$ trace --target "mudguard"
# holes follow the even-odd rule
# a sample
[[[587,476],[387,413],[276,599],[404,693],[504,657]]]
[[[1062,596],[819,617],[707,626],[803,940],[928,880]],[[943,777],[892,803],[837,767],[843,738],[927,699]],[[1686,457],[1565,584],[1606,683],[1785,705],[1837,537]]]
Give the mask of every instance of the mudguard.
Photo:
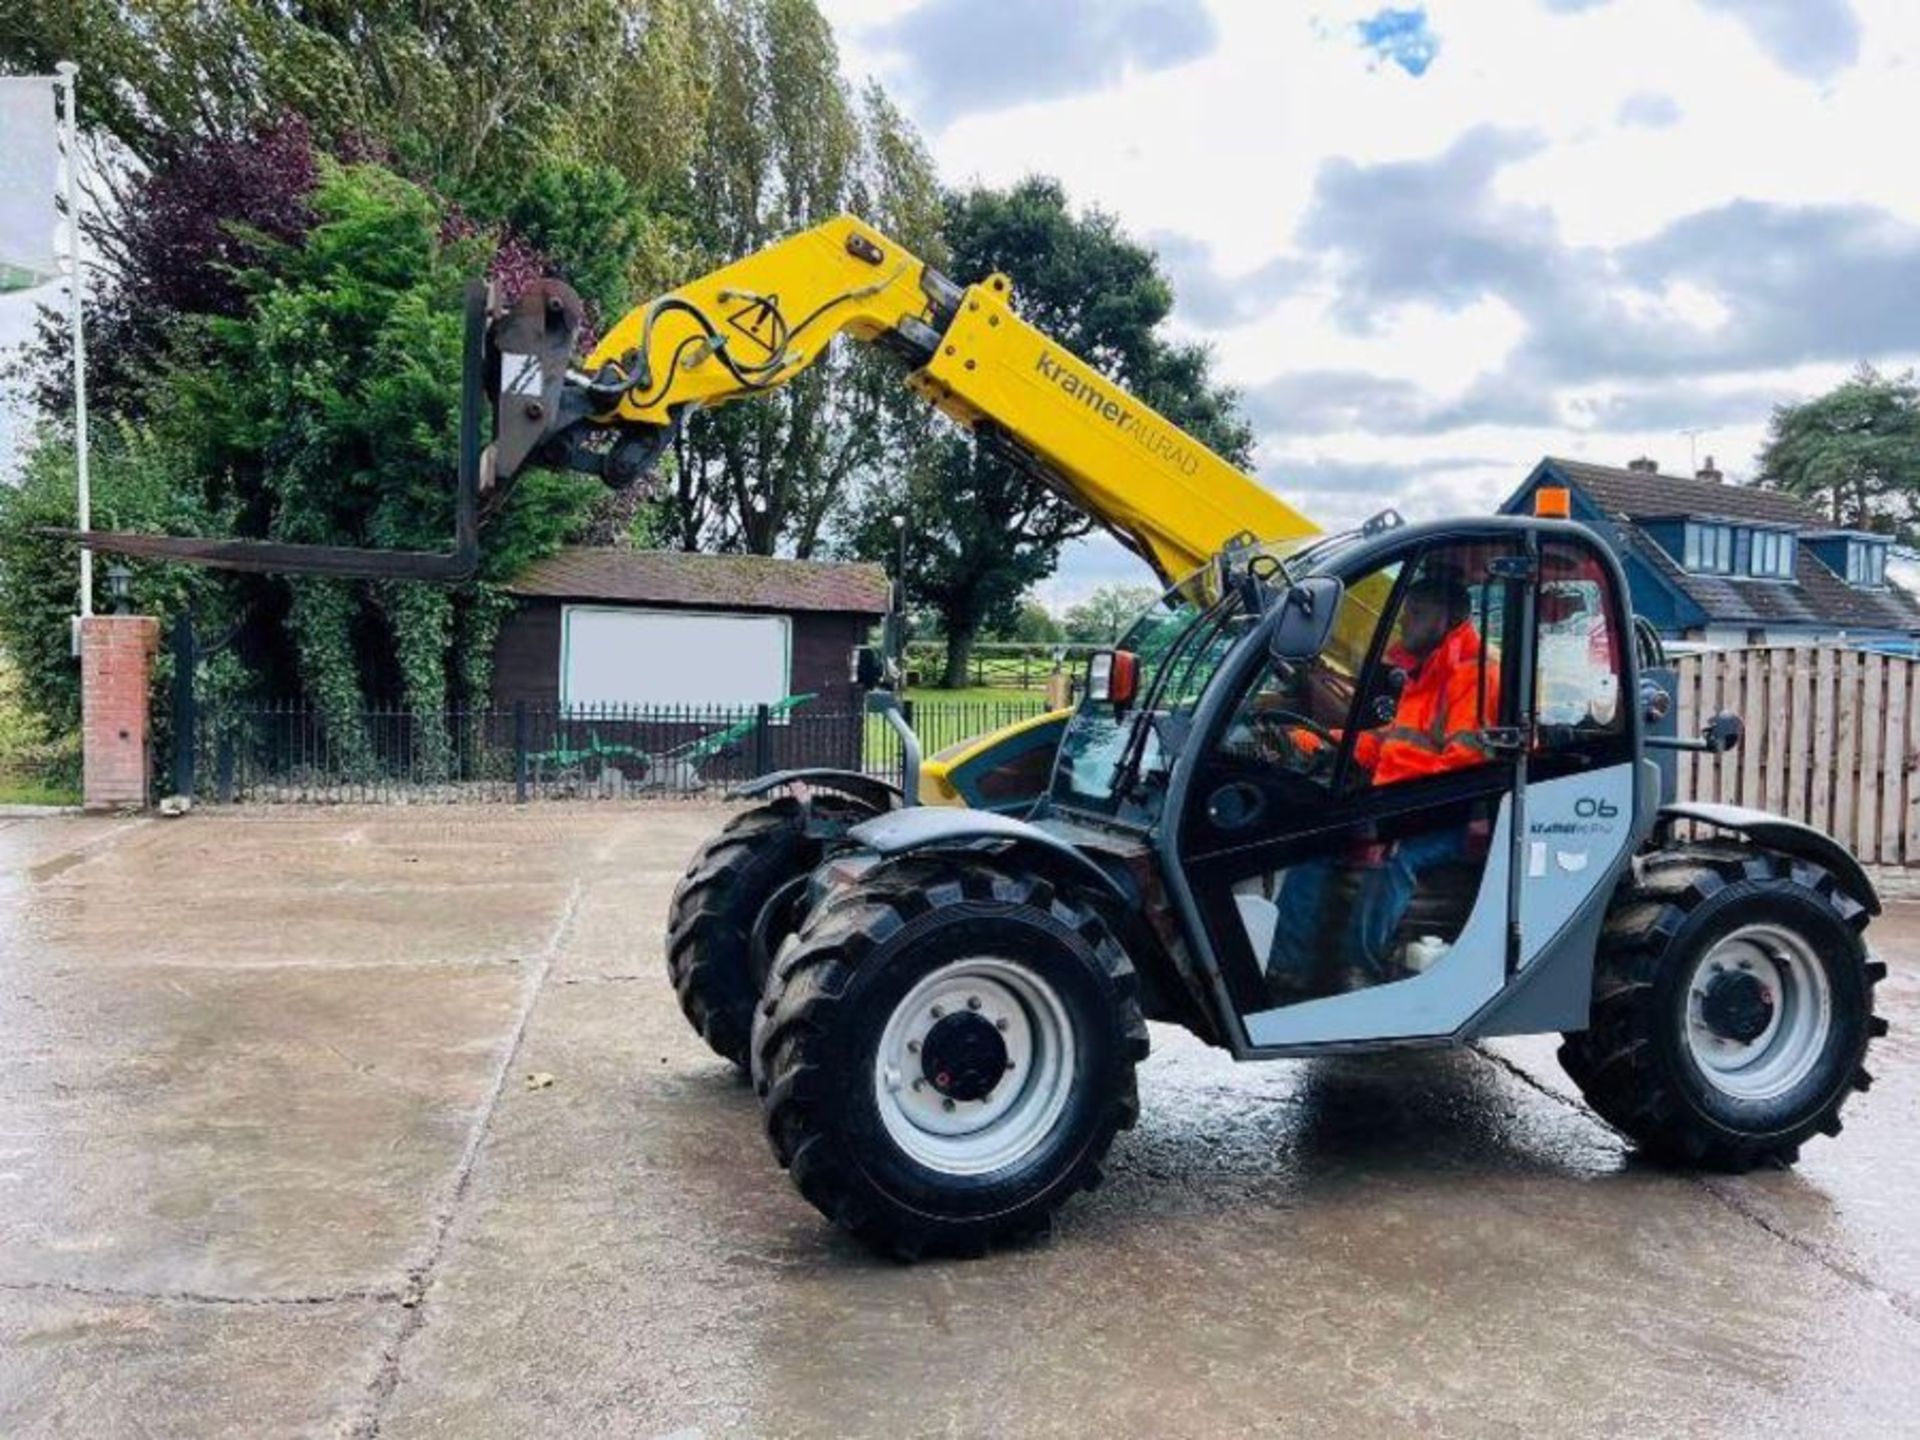
[[[902,792],[892,784],[858,772],[827,768],[805,768],[774,772],[732,788],[728,793],[731,798],[753,799],[796,784],[803,784],[814,790],[822,790],[844,795],[881,813],[896,809],[903,804]]]
[[[1882,904],[1863,866],[1847,848],[1827,834],[1800,822],[1749,807],[1701,802],[1664,804],[1658,812],[1662,820],[1685,819],[1742,834],[1771,849],[1815,862],[1830,870],[1844,889],[1873,914],[1880,914]]]
[[[1012,816],[995,812],[928,806],[896,810],[853,827],[848,835],[857,843],[887,859],[916,852],[977,848],[984,844],[1002,843],[1061,864],[1072,874],[1084,877],[1124,904],[1130,899],[1115,879],[1073,844],[1040,826]]]

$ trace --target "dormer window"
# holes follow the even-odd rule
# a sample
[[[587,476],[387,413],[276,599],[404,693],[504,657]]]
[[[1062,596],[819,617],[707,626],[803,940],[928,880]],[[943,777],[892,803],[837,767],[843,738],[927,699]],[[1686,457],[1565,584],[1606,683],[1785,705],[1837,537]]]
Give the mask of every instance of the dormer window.
[[[1885,588],[1887,545],[1870,541],[1850,540],[1847,545],[1846,564],[1846,580],[1856,588],[1871,589]]]
[[[1779,532],[1756,530],[1752,532],[1748,571],[1757,578],[1789,579],[1795,574],[1795,543],[1792,535]]]
[[[1695,522],[1685,524],[1683,564],[1688,571],[1704,574],[1731,574],[1733,570],[1733,526]]]

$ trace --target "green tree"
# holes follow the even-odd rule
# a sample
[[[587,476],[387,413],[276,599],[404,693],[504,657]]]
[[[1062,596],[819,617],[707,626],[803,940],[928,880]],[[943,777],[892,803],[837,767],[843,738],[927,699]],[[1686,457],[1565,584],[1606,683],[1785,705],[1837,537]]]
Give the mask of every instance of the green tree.
[[[1065,637],[1061,621],[1043,603],[1029,596],[1020,603],[1010,626],[995,638],[1030,644],[1054,644]]]
[[[541,160],[511,177],[494,177],[470,191],[472,207],[481,218],[504,224],[510,232],[535,248],[557,274],[564,276],[587,304],[590,318],[604,326],[624,313],[634,299],[634,273],[646,237],[647,204],[622,172],[604,163],[558,158]]]
[[[1760,455],[1758,483],[1805,498],[1826,512],[1834,525],[1894,533],[1911,543],[1920,532],[1920,391],[1912,371],[1886,377],[1864,363],[1843,384],[1813,400],[1775,408],[1767,442]]]
[[[238,141],[194,141],[141,180],[109,285],[100,287],[93,334],[120,363],[117,383],[96,391],[103,427],[157,435],[139,454],[151,472],[157,444],[199,530],[335,544],[438,549],[449,534],[464,281],[490,269],[508,284],[563,266],[505,223],[489,229],[436,193],[372,164],[346,168],[313,152],[306,125],[293,120]],[[341,754],[367,762],[352,716],[369,700],[439,715],[449,697],[469,706],[486,700],[493,635],[508,605],[496,582],[581,528],[584,506],[603,511],[613,498],[585,478],[534,474],[518,486],[482,528],[483,579],[453,594],[434,588],[305,583],[216,575],[209,583],[255,616],[247,631],[267,694],[304,693],[328,713]],[[476,186],[475,210],[494,209],[586,268],[586,291],[613,305],[636,258],[638,200],[616,172],[557,162],[530,167],[524,191]],[[62,432],[66,405],[64,316],[28,361],[48,378],[35,392],[52,436]],[[13,620],[44,634],[49,663],[65,667],[64,625],[32,606],[21,592],[0,592]],[[420,739],[429,769],[445,755],[437,720]],[[28,644],[30,694],[43,702],[46,667]],[[48,542],[27,538],[56,576],[72,567]],[[632,511],[600,518],[610,532],[646,528]],[[125,528],[160,529],[164,515]]]
[[[811,0],[720,0],[706,66],[709,79],[704,128],[690,161],[696,250],[677,279],[733,259],[843,210],[856,210],[918,252],[938,257],[938,210],[931,163],[910,127],[876,88],[856,98],[842,79],[831,31]],[[668,526],[679,547],[816,554],[860,476],[879,463],[901,400],[898,378],[879,357],[838,346],[773,395],[695,415],[678,441],[666,503]]]
[[[239,277],[250,298],[244,315],[206,318],[161,385],[154,420],[231,503],[240,533],[291,541],[385,548],[442,548],[450,532],[461,366],[463,284],[486,264],[487,236],[450,236],[432,194],[380,168],[324,163],[312,200],[315,222],[299,244],[264,244],[259,261]],[[420,717],[418,743],[428,773],[445,763],[448,742],[442,717],[449,698],[483,693],[488,653],[502,608],[497,585],[576,526],[598,487],[583,477],[531,472],[487,519],[479,582],[459,592],[426,585],[384,584],[370,590],[344,582],[304,580],[291,583],[287,619],[303,689],[350,765],[370,761],[357,714],[369,698],[397,699]],[[368,697],[360,681],[388,655],[397,671],[396,695]],[[371,630],[379,639],[370,657],[359,639]]]
[[[373,158],[537,244],[610,322],[634,298],[653,294],[845,208],[865,214],[910,246],[937,256],[939,209],[931,164],[910,126],[875,86],[857,97],[842,78],[832,32],[812,0],[562,0],[535,8],[519,0],[455,0],[432,6],[285,6],[266,0],[77,0],[60,5],[0,0],[0,70],[42,70],[63,56],[83,65],[83,118],[91,133],[156,168],[201,141],[239,142],[290,115],[304,117],[321,149],[348,159]],[[684,547],[814,554],[860,474],[877,462],[893,396],[872,357],[836,352],[766,401],[696,415],[659,483],[664,510],[653,531]],[[639,493],[603,504],[594,532],[604,538],[628,532]],[[133,198],[123,165],[96,167],[125,212]],[[109,252],[117,225],[100,225],[96,248]]]
[[[289,5],[270,0],[62,0],[0,0],[0,68],[46,74],[62,58],[82,66],[82,118],[91,131],[109,136],[146,167],[162,163],[187,139],[238,139],[286,112],[305,116],[330,150],[347,153],[377,151],[417,178],[449,184],[521,168],[531,156],[564,152],[572,142],[575,112],[603,105],[606,85],[638,46],[634,10],[626,0],[443,0],[431,6],[348,4]]]
[[[13,484],[0,484],[0,647],[15,667],[20,701],[55,734],[76,732],[80,717],[79,671],[70,651],[70,620],[77,608],[77,562],[72,545],[46,537],[44,530],[75,525],[74,458],[71,443],[48,433],[29,446]],[[95,434],[91,468],[92,516],[96,527],[169,534],[216,534],[227,520],[205,500],[188,456],[146,427],[110,420]],[[106,578],[112,564],[125,564],[131,573],[131,601],[137,612],[167,620],[190,608],[204,630],[218,630],[235,618],[230,589],[215,572],[148,561],[95,556],[92,606],[97,614],[111,610]]]
[[[1024,317],[1237,465],[1247,463],[1252,437],[1232,392],[1213,383],[1205,347],[1172,344],[1159,331],[1172,306],[1172,290],[1151,252],[1124,234],[1113,217],[1097,210],[1074,213],[1058,181],[1033,177],[1007,190],[976,188],[948,196],[943,234],[954,279],[970,284],[998,271],[1012,277],[1015,305]],[[903,422],[892,444],[898,467],[869,486],[850,531],[849,548],[871,557],[888,554],[890,514],[908,514],[910,590],[939,614],[947,648],[943,684],[963,685],[976,636],[1009,624],[1020,596],[1054,571],[1061,545],[1089,530],[1092,520],[1057,497],[1043,481],[941,423],[922,416]]]
[[[1114,643],[1123,633],[1158,598],[1159,592],[1155,587],[1120,584],[1100,586],[1068,609],[1063,617],[1066,638],[1075,643],[1106,645]]]

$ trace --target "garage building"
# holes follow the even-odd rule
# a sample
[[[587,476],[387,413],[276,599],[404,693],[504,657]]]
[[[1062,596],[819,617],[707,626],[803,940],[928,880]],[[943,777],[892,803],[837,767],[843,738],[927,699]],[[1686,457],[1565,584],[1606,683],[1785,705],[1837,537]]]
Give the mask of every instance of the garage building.
[[[502,709],[523,701],[547,710],[606,706],[747,708],[810,692],[809,713],[857,711],[861,699],[850,678],[850,657],[887,609],[889,585],[881,565],[819,562],[760,556],[574,546],[529,566],[508,588],[519,602],[497,640],[492,695]]]

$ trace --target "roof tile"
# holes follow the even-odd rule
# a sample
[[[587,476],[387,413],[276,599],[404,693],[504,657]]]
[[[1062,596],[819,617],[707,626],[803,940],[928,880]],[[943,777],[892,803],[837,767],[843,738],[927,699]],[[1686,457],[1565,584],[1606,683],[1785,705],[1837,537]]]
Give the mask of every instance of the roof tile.
[[[784,611],[826,611],[881,614],[888,610],[888,582],[883,567],[873,563],[805,561],[766,556],[597,547],[569,547],[532,564],[507,586],[513,594],[582,600],[607,600],[713,608]]]
[[[1612,516],[1640,518],[1679,515],[1792,526],[1797,529],[1820,528],[1827,523],[1817,510],[1795,497],[1742,484],[1628,470],[1550,456],[1544,461],[1583,489]]]
[[[1797,544],[1795,572],[1791,581],[1698,574],[1684,570],[1638,522],[1671,516],[1789,527],[1803,536],[1832,529],[1819,510],[1796,497],[1739,484],[1616,468],[1560,457],[1548,457],[1543,463],[1586,494],[1611,518],[1622,543],[1702,609],[1711,623],[1742,625],[1801,625],[1809,627],[1920,632],[1920,599],[1895,585],[1869,591],[1852,586],[1820,560],[1806,543]]]
[[[1712,624],[1784,624],[1920,632],[1920,605],[1910,593],[1892,585],[1880,590],[1862,590],[1848,584],[1802,545],[1796,547],[1795,575],[1791,582],[1698,574],[1684,571],[1660,544],[1638,526],[1626,521],[1619,526],[1635,553],[1700,606]]]

